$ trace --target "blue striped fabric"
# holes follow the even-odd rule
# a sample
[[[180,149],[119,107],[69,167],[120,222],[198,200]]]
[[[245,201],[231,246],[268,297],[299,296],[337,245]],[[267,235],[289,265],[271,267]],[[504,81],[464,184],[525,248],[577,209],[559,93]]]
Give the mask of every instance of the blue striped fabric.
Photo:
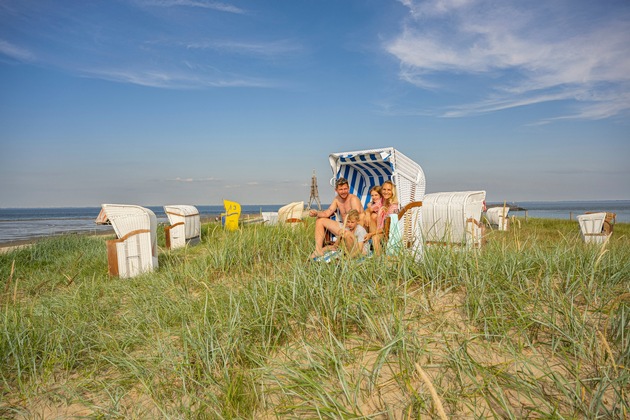
[[[355,154],[343,155],[339,157],[339,161],[342,165],[334,178],[338,179],[342,177],[348,180],[350,189],[350,193],[357,195],[360,199],[364,208],[366,208],[370,198],[369,190],[376,185],[382,185],[386,180],[390,180],[394,169],[389,159],[390,155],[382,157],[381,154],[373,153],[365,154]]]

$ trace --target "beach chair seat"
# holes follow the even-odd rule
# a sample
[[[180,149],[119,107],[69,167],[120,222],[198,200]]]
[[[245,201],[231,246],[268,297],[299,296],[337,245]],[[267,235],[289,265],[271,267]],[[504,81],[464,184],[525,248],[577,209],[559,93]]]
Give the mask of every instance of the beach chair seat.
[[[486,211],[486,218],[490,226],[497,226],[497,230],[503,231],[507,231],[509,227],[509,220],[508,215],[509,211],[509,207],[505,206],[499,206],[495,207],[489,208]]]
[[[439,192],[425,195],[422,206],[422,235],[426,245],[450,245],[463,246],[467,248],[480,248],[484,239],[484,228],[481,222],[481,215],[483,210],[486,193],[485,191],[464,191],[462,192]]]
[[[189,205],[165,205],[164,210],[170,222],[170,226],[166,226],[164,230],[165,234],[166,249],[175,249],[184,247],[188,244],[192,245],[200,242],[201,228],[200,214],[195,206]]]
[[[615,217],[616,217],[615,213],[599,212],[591,212],[577,216],[578,221],[583,239],[586,243],[605,244],[612,234]]]
[[[603,224],[602,228],[604,233],[608,234],[608,235],[612,234],[616,220],[616,213],[612,212],[605,212],[606,214]],[[585,212],[586,215],[590,214],[599,213],[601,212]]]
[[[147,272],[152,271],[158,267],[157,231],[157,218],[151,210],[140,206],[115,204],[103,204],[102,207],[116,234],[118,239],[106,241],[107,249],[109,275],[129,278]]]

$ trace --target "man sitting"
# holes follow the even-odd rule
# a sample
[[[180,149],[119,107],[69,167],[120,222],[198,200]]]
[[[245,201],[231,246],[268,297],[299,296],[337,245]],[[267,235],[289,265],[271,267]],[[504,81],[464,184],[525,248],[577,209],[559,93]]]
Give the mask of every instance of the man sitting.
[[[315,250],[312,257],[322,256],[324,252],[324,242],[327,230],[331,232],[335,236],[339,237],[343,226],[343,222],[346,218],[347,214],[352,210],[356,210],[360,216],[363,212],[363,207],[360,200],[356,195],[349,193],[349,186],[348,181],[344,178],[338,178],[335,184],[335,190],[337,194],[329,208],[322,211],[318,211],[313,209],[308,212],[311,217],[317,217],[315,229]],[[336,221],[329,218],[336,212],[339,212],[340,217],[340,221]]]

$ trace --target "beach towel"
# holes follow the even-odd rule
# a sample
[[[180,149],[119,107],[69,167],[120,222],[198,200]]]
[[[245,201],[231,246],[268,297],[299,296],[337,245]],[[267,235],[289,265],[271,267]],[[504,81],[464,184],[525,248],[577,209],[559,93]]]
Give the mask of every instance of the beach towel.
[[[392,214],[389,216],[391,220],[390,224],[389,237],[387,241],[386,254],[390,256],[398,254],[403,248],[403,238],[401,226],[400,222],[398,218],[398,214]]]
[[[319,262],[323,262],[328,263],[334,260],[339,259],[341,255],[341,251],[339,250],[332,250],[325,252],[324,255],[318,257],[314,257],[312,261]]]

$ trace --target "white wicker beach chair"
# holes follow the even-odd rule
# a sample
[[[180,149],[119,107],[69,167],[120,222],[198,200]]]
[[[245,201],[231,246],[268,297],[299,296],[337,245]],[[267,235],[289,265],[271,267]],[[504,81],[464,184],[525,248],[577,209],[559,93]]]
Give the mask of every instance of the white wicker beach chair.
[[[486,191],[465,191],[463,192],[446,192],[434,193],[425,195],[422,205],[422,234],[426,244],[462,245],[468,248],[477,248],[482,245],[483,237],[483,227],[480,222]]]
[[[108,266],[110,275],[125,278],[132,277],[142,273],[151,271],[158,268],[157,231],[157,219],[154,213],[149,209],[135,205],[103,204],[102,208],[113,227],[118,239],[107,241]]]
[[[200,241],[201,227],[200,215],[196,207],[191,205],[165,205],[164,210],[170,222],[170,226],[165,226],[165,240],[167,249],[175,249],[184,247],[188,244],[194,245]]]
[[[587,243],[602,244],[606,243],[609,238],[612,234],[612,224],[608,230],[604,228],[607,216],[607,212],[600,212],[596,213],[589,213],[577,216],[583,239]]]
[[[509,227],[509,220],[508,215],[509,211],[509,207],[505,206],[500,206],[486,209],[486,218],[491,226],[497,226],[497,230],[503,231],[507,231]]]
[[[262,219],[264,224],[274,225],[278,223],[278,212],[261,212]]]
[[[331,185],[335,185],[336,180],[343,177],[348,180],[350,192],[358,196],[365,209],[370,199],[370,190],[373,186],[381,185],[388,180],[392,181],[396,187],[399,204],[403,208],[411,203],[422,201],[425,193],[425,176],[421,166],[393,147],[378,149],[372,149],[350,152],[343,152],[330,154],[329,159],[333,174]],[[410,249],[417,258],[421,258],[422,248],[421,223],[421,213],[419,205],[414,205],[402,214],[396,225],[402,236],[401,241],[406,249]]]
[[[278,223],[286,223],[293,224],[302,222],[304,209],[304,201],[299,201],[290,203],[282,207],[278,211]]]

